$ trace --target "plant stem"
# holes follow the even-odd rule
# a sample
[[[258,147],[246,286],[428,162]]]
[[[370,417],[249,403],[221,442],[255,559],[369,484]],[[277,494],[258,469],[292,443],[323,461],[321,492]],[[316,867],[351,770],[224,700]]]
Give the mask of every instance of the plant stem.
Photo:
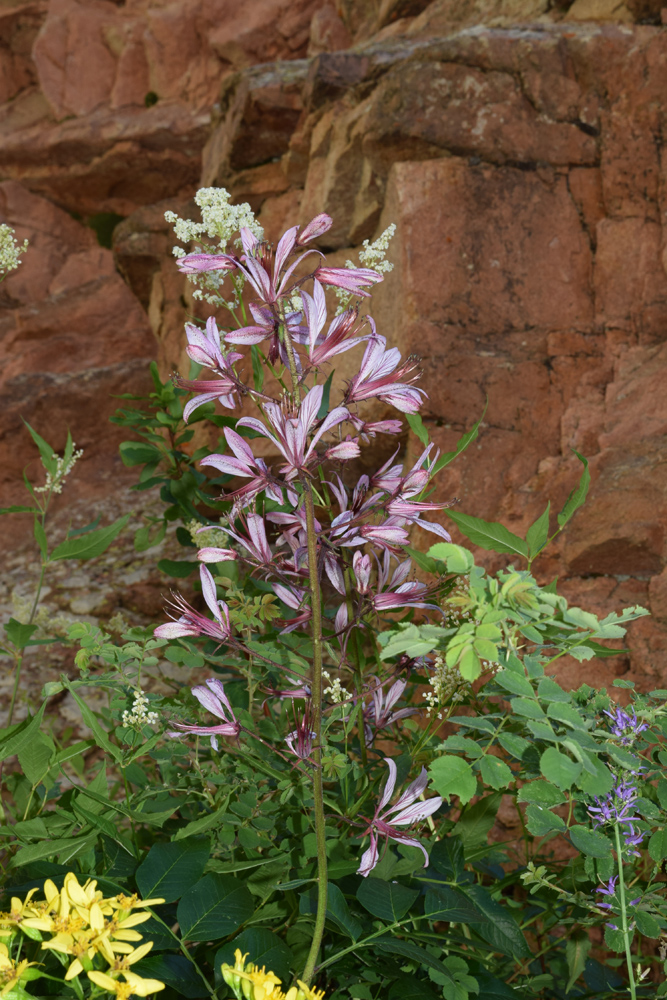
[[[630,995],[632,1000],[636,1000],[636,987],[630,945],[630,937],[628,929],[628,924],[626,904],[622,853],[619,828],[617,823],[614,829],[616,846],[617,860],[619,879],[619,893],[621,910],[622,930],[624,941],[627,967],[628,971]]]
[[[12,723],[13,713],[18,692],[20,681],[23,656],[23,650],[21,650],[16,660],[15,676],[6,725],[8,728]],[[37,609],[45,574],[46,567],[46,563],[42,560],[40,575],[35,596],[27,624],[32,624]]]
[[[327,905],[327,866],[325,821],[321,759],[322,721],[322,640],[321,597],[317,563],[317,537],[315,529],[313,496],[309,481],[304,476],[302,481],[304,490],[308,551],[308,564],[311,600],[313,648],[312,705],[312,725],[315,738],[312,756],[315,767],[313,777],[315,831],[317,846],[318,893],[316,917],[311,946],[303,973],[303,981],[310,986],[324,931]]]
[[[327,906],[327,870],[326,837],[321,760],[322,724],[322,619],[321,593],[317,561],[317,535],[315,527],[314,502],[312,487],[308,475],[304,473],[299,477],[303,490],[306,521],[309,583],[312,618],[313,662],[311,693],[312,729],[315,734],[312,758],[314,764],[313,783],[314,805],[314,820],[317,849],[317,878],[318,890],[316,916],[311,945],[302,976],[303,982],[310,986],[324,932]],[[293,346],[287,327],[283,325],[282,330],[290,367],[295,403],[299,400],[298,374]]]

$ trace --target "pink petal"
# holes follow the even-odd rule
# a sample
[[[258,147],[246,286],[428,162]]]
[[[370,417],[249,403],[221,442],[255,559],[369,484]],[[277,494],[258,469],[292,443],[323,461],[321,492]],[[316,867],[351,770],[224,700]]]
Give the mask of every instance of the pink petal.
[[[397,768],[395,762],[389,758],[384,758],[385,762],[389,768],[389,774],[381,797],[376,812],[376,817],[379,813],[389,801],[393,793],[396,781],[397,773]]]

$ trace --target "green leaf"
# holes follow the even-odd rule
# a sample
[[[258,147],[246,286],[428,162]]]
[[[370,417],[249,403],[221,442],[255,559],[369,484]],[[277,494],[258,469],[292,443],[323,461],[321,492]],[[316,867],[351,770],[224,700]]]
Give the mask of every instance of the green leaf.
[[[417,413],[406,413],[406,419],[411,429],[423,446],[426,447],[429,443],[429,435],[423,423],[421,416]]]
[[[212,827],[222,822],[222,821],[228,810],[226,801],[219,809],[190,822],[176,831],[172,839],[177,841],[203,833]],[[245,867],[252,867],[263,862],[255,861],[253,862],[246,862],[238,863]]]
[[[472,806],[465,809],[450,833],[455,836],[459,835],[464,846],[468,850],[486,842],[488,834],[495,823],[496,816],[501,803],[502,797],[497,791],[482,798]]]
[[[25,420],[23,421],[39,451],[43,466],[48,472],[55,473],[56,469],[56,464],[55,451]]]
[[[264,380],[264,367],[258,346],[256,345],[251,345],[251,358],[254,388],[256,392],[261,393],[263,388]]]
[[[71,683],[64,681],[64,685],[70,692],[80,709],[82,717],[82,721],[92,730],[96,742],[100,748],[104,750],[112,756],[116,762],[120,763],[123,758],[123,754],[119,747],[112,743],[107,733],[101,725],[92,709],[79,696]]]
[[[502,553],[511,553],[528,558],[528,547],[526,542],[499,523],[490,522],[449,509],[445,512],[455,523],[463,535],[475,544],[485,549]]]
[[[544,547],[548,539],[549,527],[550,501],[543,513],[531,526],[527,532],[526,539],[528,546],[531,559],[533,559]]]
[[[387,882],[377,878],[370,877],[362,880],[356,894],[357,899],[366,910],[376,917],[390,923],[403,918],[419,895],[419,890],[408,888],[396,882]]]
[[[35,716],[27,719],[13,727],[9,731],[0,741],[0,762],[19,753],[34,740],[39,732],[46,705],[45,700]]]
[[[659,863],[667,857],[667,828],[664,828],[652,834],[648,844],[648,851],[650,856],[654,862]]]
[[[530,833],[537,837],[543,837],[550,833],[558,831],[559,832],[565,829],[565,824],[562,818],[548,809],[535,804],[530,804],[526,811],[526,826]]]
[[[556,786],[546,781],[538,779],[538,780],[528,782],[519,789],[517,801],[531,803],[547,808],[562,804],[567,800],[562,793]]]
[[[632,754],[628,751],[618,746],[608,743],[605,749],[608,755],[623,768],[632,771],[637,771],[641,769],[642,765],[641,759]]]
[[[556,681],[547,677],[540,680],[538,686],[538,695],[543,701],[567,702],[571,702],[571,693],[564,691]]]
[[[589,937],[587,931],[575,931],[566,943],[566,957],[569,976],[565,992],[568,994],[584,970],[592,942]]]
[[[458,441],[454,451],[442,454],[433,467],[430,475],[434,475],[449,464],[471,444],[477,437],[479,428],[484,418],[488,404],[487,398],[482,415],[478,421],[471,427],[469,431],[465,432]]]
[[[514,776],[509,766],[501,758],[488,754],[480,759],[480,769],[482,777],[485,784],[490,786],[495,789],[507,789],[514,780]]]
[[[632,913],[634,917],[638,931],[646,937],[653,938],[659,938],[661,934],[661,926],[655,918],[644,910],[633,908]]]
[[[605,928],[604,937],[605,943],[609,949],[618,953],[621,953],[625,951],[625,938],[623,932],[618,929],[613,929],[608,924]],[[632,940],[633,933],[629,936]]]
[[[173,560],[164,558],[159,560],[156,567],[162,572],[174,578],[185,578],[191,575],[195,570],[199,568],[200,563],[193,561],[189,561]]]
[[[34,507],[19,505],[13,505],[8,507],[0,508],[0,515],[15,513],[26,513],[41,514],[41,512],[38,508]]]
[[[457,923],[480,922],[480,915],[468,898],[460,892],[448,886],[430,884],[427,888],[424,905],[424,915],[427,919]]]
[[[45,734],[41,732],[37,732],[32,740],[26,743],[18,754],[19,764],[32,786],[36,786],[45,776],[48,772],[50,763],[54,755],[55,746],[52,740]]]
[[[535,697],[533,688],[528,678],[511,670],[501,670],[495,676],[494,680],[498,683],[506,690],[516,695],[525,696],[534,700]]]
[[[590,474],[588,466],[588,461],[576,450],[572,449],[577,457],[584,467],[578,486],[571,492],[563,508],[557,517],[559,527],[563,528],[577,510],[584,504],[590,484]]]
[[[197,838],[188,838],[175,842],[153,844],[146,858],[137,870],[136,877],[137,886],[143,898],[162,897],[168,902],[179,899],[186,890],[201,878],[210,853],[210,841]]]
[[[243,954],[248,954],[257,967],[263,967],[274,972],[282,979],[283,983],[288,979],[293,960],[292,952],[282,939],[270,930],[262,927],[248,927],[231,941],[223,945],[216,953],[213,962],[217,978],[220,974],[220,968],[223,963],[234,965],[234,953],[237,948]]]
[[[46,560],[48,553],[48,543],[45,530],[39,518],[35,517],[34,519],[33,532],[35,540],[38,546],[43,559]]]
[[[547,712],[548,717],[562,723],[571,728],[585,731],[587,727],[584,719],[578,710],[573,705],[556,702],[551,702],[548,707]]]
[[[190,885],[182,896],[177,909],[177,918],[183,940],[200,941],[215,940],[235,932],[253,913],[254,903],[250,892],[242,882],[230,875],[208,874],[195,883]],[[179,845],[185,842],[180,840]]]
[[[425,968],[433,968],[440,972],[453,982],[455,981],[451,973],[444,963],[432,956],[424,949],[410,941],[393,936],[384,938],[377,938],[368,945],[383,951],[406,957],[417,962]]]
[[[43,859],[57,856],[61,858],[61,863],[65,864],[77,855],[86,851],[97,842],[98,835],[96,831],[80,837],[71,837],[56,839],[48,839],[37,844],[22,848],[9,862],[10,867],[21,867]]]
[[[521,716],[542,721],[546,718],[544,711],[536,700],[531,700],[521,697],[512,698],[510,703],[514,713]]]
[[[465,860],[462,840],[456,834],[451,833],[442,839],[434,843],[431,848],[429,861],[430,867],[436,870],[439,874],[443,874],[450,881],[459,882],[463,876]]]
[[[91,531],[83,536],[67,540],[55,548],[51,555],[51,560],[70,559],[76,559],[85,560],[96,557],[105,552],[128,523],[130,515],[126,514],[107,527]]]
[[[583,770],[576,782],[577,786],[586,793],[595,796],[599,796],[607,794],[611,789],[614,783],[614,776],[605,763],[592,753],[585,756],[589,765],[592,764],[595,771],[594,775],[590,774],[588,770]]]
[[[503,748],[510,754],[517,759],[521,759],[526,751],[530,746],[529,741],[522,737],[515,734],[503,732],[499,734],[498,741]]]
[[[330,404],[330,392],[334,373],[332,370],[324,384],[321,403],[317,415],[317,420],[322,420],[328,415]]]
[[[363,931],[362,924],[350,912],[346,899],[338,886],[329,881],[327,893],[327,919],[334,923],[338,929],[347,935],[356,942]],[[317,910],[317,889],[314,885],[306,892],[301,894],[299,898],[299,913],[304,914],[315,914]]]
[[[540,761],[540,770],[544,777],[563,790],[570,788],[579,776],[582,770],[582,764],[573,760],[554,748],[549,747],[542,755]]]
[[[477,782],[470,765],[460,757],[444,755],[432,761],[428,769],[434,789],[442,796],[448,800],[454,795],[458,796],[462,804],[468,803],[476,792]]]
[[[198,998],[206,998],[210,997],[210,991],[204,983],[193,965],[185,956],[178,954],[151,954],[131,967],[132,971],[145,978],[153,978],[163,982],[179,994],[191,1000]],[[144,931],[148,924],[143,924]]]
[[[147,443],[126,441],[119,444],[119,450],[122,462],[127,467],[131,467],[142,464],[147,465],[156,464],[162,459],[163,455],[160,449],[154,445]]]
[[[478,885],[471,885],[465,887],[465,892],[472,900],[477,909],[487,918],[488,922],[474,925],[477,933],[497,950],[506,955],[512,955],[517,958],[525,958],[531,955],[530,949],[522,932],[506,907],[495,901],[486,889]]]
[[[468,574],[474,565],[474,558],[471,552],[463,547],[453,543],[441,542],[435,544],[428,549],[428,557],[445,562],[448,571],[452,573],[461,574]]]
[[[585,855],[597,858],[606,858],[611,856],[612,845],[608,838],[599,832],[580,825],[576,825],[569,828],[569,832],[572,842],[579,851]]]
[[[4,627],[5,632],[10,642],[12,642],[17,649],[23,649],[30,645],[30,640],[34,632],[37,630],[38,626],[34,624],[23,624],[11,617],[8,622]]]

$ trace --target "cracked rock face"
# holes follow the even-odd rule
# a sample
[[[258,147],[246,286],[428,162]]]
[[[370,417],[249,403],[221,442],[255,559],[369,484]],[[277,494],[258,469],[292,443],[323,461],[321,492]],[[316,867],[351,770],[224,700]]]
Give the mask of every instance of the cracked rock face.
[[[461,509],[523,532],[549,501],[558,510],[580,475],[573,448],[588,456],[593,478],[589,502],[536,568],[542,581],[558,575],[567,598],[601,612],[640,602],[654,613],[630,629],[627,656],[585,665],[587,681],[606,685],[620,673],[650,688],[667,682],[667,396],[665,392],[667,309],[663,140],[667,63],[667,35],[653,0],[381,0],[256,0],[249,12],[228,0],[38,0],[2,5],[0,21],[0,215],[33,243],[20,270],[0,286],[4,407],[0,422],[3,503],[17,501],[17,481],[27,444],[19,417],[52,430],[53,445],[62,446],[68,424],[85,451],[76,499],[92,503],[112,489],[129,504],[116,451],[118,435],[105,420],[115,406],[110,393],[143,391],[148,360],[156,356],[164,372],[183,366],[182,322],[195,304],[173,264],[164,209],[193,215],[192,197],[199,183],[223,185],[257,211],[269,238],[323,210],[336,220],[324,247],[339,265],[392,221],[399,227],[390,254],[397,265],[372,300],[377,324],[392,342],[422,358],[428,400],[423,416],[439,447],[448,450],[489,404],[478,440],[447,472],[439,491],[461,499]],[[89,225],[102,216],[114,223],[113,251],[99,245]],[[2,543],[9,548],[27,541],[20,528]],[[491,568],[508,562],[500,556],[484,558]]]

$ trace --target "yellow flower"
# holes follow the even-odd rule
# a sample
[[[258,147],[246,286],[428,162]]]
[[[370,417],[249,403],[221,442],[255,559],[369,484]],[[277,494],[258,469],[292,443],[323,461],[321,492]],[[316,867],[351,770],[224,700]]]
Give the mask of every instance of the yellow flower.
[[[146,900],[139,899],[137,893],[129,897],[121,893],[107,901],[112,905],[119,910],[129,911],[136,908],[145,907],[161,904],[166,901],[162,898],[153,898]]]
[[[241,989],[246,1000],[277,1000],[282,992],[278,988],[282,981],[271,971],[267,973],[264,966],[260,971],[253,964],[249,964],[246,970],[237,972],[237,974],[241,980]]]
[[[9,953],[6,945],[0,943],[0,997],[3,997],[17,985],[26,969],[30,966],[38,964],[23,960],[17,963],[9,957]]]
[[[314,988],[309,988],[306,984],[301,981],[297,981],[298,985],[298,989],[294,986],[289,989],[284,1000],[324,1000],[325,995],[324,991],[321,991]]]
[[[145,979],[130,971],[125,971],[121,974],[125,977],[125,982],[98,971],[88,972],[88,978],[95,984],[108,992],[113,993],[121,1000],[126,1000],[133,995],[144,997],[165,988],[165,984],[159,980]]]

